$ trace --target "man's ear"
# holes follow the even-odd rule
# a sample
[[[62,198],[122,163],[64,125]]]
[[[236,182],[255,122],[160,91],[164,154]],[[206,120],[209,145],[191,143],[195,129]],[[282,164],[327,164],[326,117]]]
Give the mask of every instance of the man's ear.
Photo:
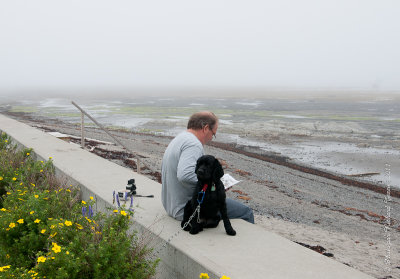
[[[213,179],[216,183],[224,174],[224,172],[222,166],[218,160],[216,158],[214,162],[214,163]]]

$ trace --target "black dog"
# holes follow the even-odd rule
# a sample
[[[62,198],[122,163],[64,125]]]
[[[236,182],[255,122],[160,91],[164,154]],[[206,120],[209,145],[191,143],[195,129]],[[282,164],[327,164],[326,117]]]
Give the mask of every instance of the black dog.
[[[213,228],[217,227],[222,216],[222,218],[227,235],[233,235],[237,234],[232,227],[229,219],[227,215],[226,198],[225,189],[223,184],[220,179],[224,174],[222,167],[218,160],[214,156],[208,155],[204,155],[198,159],[195,170],[198,180],[197,186],[192,199],[188,201],[184,209],[184,218],[181,224],[182,228],[192,234],[196,234],[205,228]],[[185,225],[196,210],[196,209],[200,203],[200,224],[198,221],[198,211],[185,228]]]

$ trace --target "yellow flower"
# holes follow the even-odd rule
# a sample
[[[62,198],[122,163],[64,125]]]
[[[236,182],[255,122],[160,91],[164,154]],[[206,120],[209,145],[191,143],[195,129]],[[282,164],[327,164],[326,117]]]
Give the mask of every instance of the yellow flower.
[[[86,204],[86,202],[82,200],[82,204]]]
[[[41,232],[43,235],[46,231],[46,229],[42,229]]]
[[[84,218],[90,223],[93,221],[87,217]]]
[[[121,211],[120,214],[124,216],[128,215],[127,214],[125,211]]]
[[[40,196],[38,195],[34,195],[35,198],[38,198]]]
[[[209,279],[210,278],[208,274],[206,273],[201,273],[199,278],[202,279]]]
[[[83,229],[83,226],[79,224],[76,224],[77,228],[81,230]]]
[[[11,192],[7,192],[7,195],[11,195]]]
[[[116,209],[112,212],[117,213],[118,213],[118,209],[117,211]]]
[[[33,183],[30,184],[34,187],[35,187],[35,184]]]
[[[38,273],[32,270],[28,272],[28,274],[32,274],[31,277],[32,275],[32,279],[35,279],[38,274]]]
[[[6,271],[5,270],[10,268],[12,266],[8,265],[6,266],[4,266],[0,267],[0,272]]]
[[[90,198],[92,201],[94,199],[91,195]]]
[[[52,238],[56,236],[57,234],[57,232],[55,232],[55,233],[50,235],[50,238]]]
[[[46,261],[46,258],[42,256],[41,256],[37,259],[37,263],[44,262]]]
[[[31,155],[29,154],[31,153],[26,153],[27,156]]]
[[[70,254],[69,251],[66,251],[66,254],[69,255]]]
[[[219,279],[229,279],[231,278],[224,275]]]
[[[65,222],[66,227],[67,226],[71,226],[72,224],[72,222],[67,220]]]
[[[0,181],[3,180],[3,177],[0,176]]]
[[[43,169],[41,169],[40,172],[43,172]]]
[[[15,181],[16,181],[16,177],[13,177],[12,180]]]
[[[68,192],[71,192],[70,189],[65,190]]]
[[[49,159],[52,159],[52,157],[49,157]]]
[[[33,222],[36,223],[40,223],[41,220],[37,219]]]
[[[21,224],[25,223],[24,222],[24,220],[23,219],[19,219],[17,222]]]
[[[7,210],[5,208],[1,208],[1,211],[5,212]]]
[[[57,245],[57,244],[53,242],[53,244],[52,242],[53,246],[52,250],[56,253],[62,252],[61,251],[61,247]]]
[[[35,211],[31,211],[30,213],[31,215],[35,213]]]

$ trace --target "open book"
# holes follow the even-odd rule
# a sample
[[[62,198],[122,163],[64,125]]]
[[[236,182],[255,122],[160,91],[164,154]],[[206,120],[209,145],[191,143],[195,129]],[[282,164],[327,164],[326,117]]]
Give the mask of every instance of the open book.
[[[240,181],[237,180],[230,175],[226,173],[226,174],[223,175],[225,176],[222,176],[221,180],[224,185],[225,189],[225,191],[232,187],[234,185],[240,182]]]

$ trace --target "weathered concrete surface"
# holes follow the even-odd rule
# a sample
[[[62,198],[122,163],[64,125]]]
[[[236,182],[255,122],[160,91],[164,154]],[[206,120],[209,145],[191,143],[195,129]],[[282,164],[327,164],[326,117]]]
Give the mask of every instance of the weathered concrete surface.
[[[8,134],[18,143],[29,148],[33,148],[39,159],[47,159],[52,156],[56,169],[67,176],[73,181],[80,185],[85,200],[91,195],[97,199],[97,209],[102,210],[112,206],[112,192],[125,186],[128,179],[135,178],[139,194],[146,195],[154,194],[155,198],[135,198],[135,228],[146,235],[152,236],[157,254],[161,259],[157,278],[177,278],[181,279],[198,278],[201,272],[207,272],[211,278],[220,278],[223,274],[233,278],[294,278],[299,279],[308,278],[373,278],[363,273],[296,244],[284,238],[241,220],[232,220],[232,224],[238,234],[233,237],[226,235],[222,225],[215,229],[206,230],[195,236],[183,231],[179,228],[179,223],[165,214],[160,201],[161,185],[147,178],[83,150],[79,146],[67,143],[43,132],[16,121],[0,115],[0,129]]]

